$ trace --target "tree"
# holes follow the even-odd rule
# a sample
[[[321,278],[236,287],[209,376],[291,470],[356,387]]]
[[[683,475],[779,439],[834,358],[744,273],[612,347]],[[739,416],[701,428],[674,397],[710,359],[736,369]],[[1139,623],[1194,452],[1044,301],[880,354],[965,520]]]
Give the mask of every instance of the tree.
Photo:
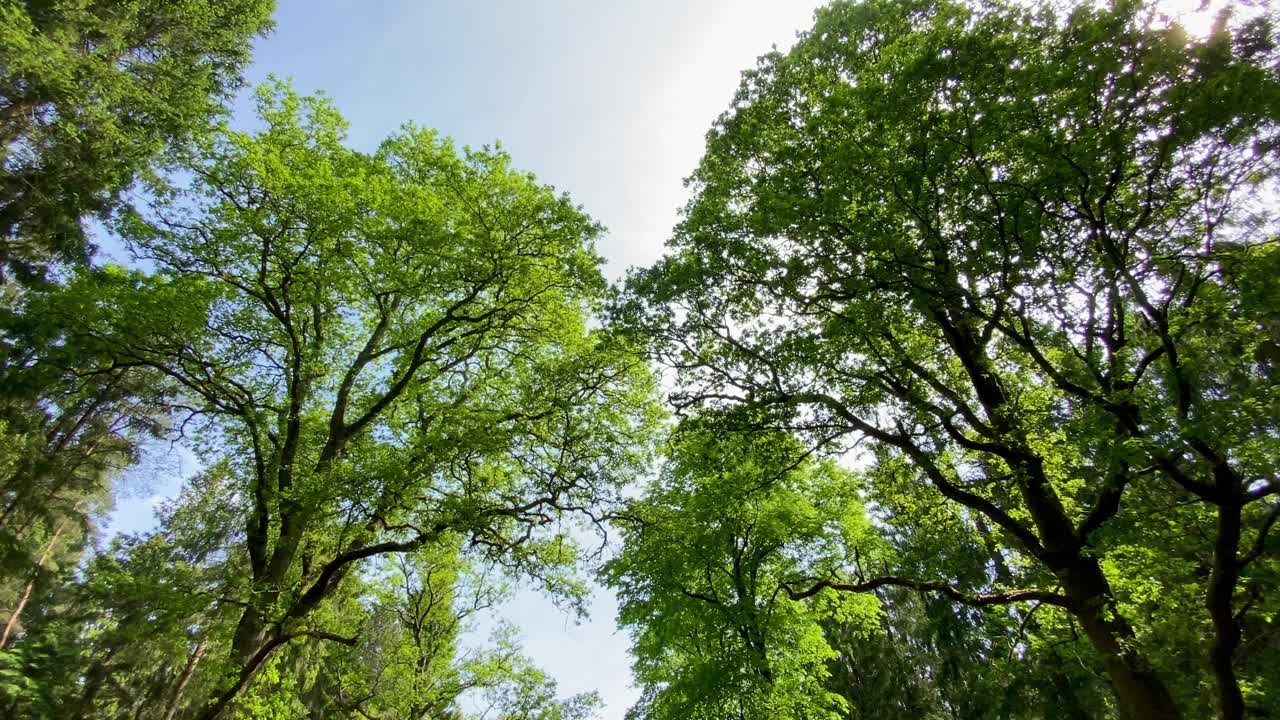
[[[233,543],[245,510],[236,493],[235,480],[224,463],[194,477],[179,499],[162,507],[160,530],[143,535],[115,537],[105,551],[93,555],[80,572],[57,585],[54,601],[43,603],[25,642],[0,655],[0,705],[9,715],[36,718],[123,718],[161,720],[190,717],[202,709],[204,695],[219,690],[240,608],[235,592],[247,570],[242,557],[223,551]],[[463,645],[462,632],[472,630],[473,619],[507,597],[504,573],[469,564],[457,535],[409,554],[388,556],[351,579],[319,612],[318,623],[360,628],[358,641],[352,646],[318,637],[299,638],[272,656],[256,682],[237,702],[235,717],[289,719],[333,717],[430,719],[471,717],[460,700],[464,693],[480,693],[501,717],[528,720],[573,720],[586,717],[599,703],[592,694],[557,699],[555,684],[522,655],[512,630],[500,625],[491,647]]]
[[[807,603],[791,599],[785,591],[786,582],[850,562],[863,550],[868,561],[882,547],[858,506],[854,477],[830,461],[811,462],[797,440],[781,433],[740,433],[719,437],[713,428],[687,422],[672,440],[667,465],[642,498],[622,512],[624,549],[603,568],[603,578],[619,594],[619,623],[633,632],[634,672],[643,696],[627,717],[657,720],[684,718],[839,718],[846,707],[841,697],[827,690],[828,664],[835,656],[819,624],[825,618],[864,633],[878,622],[879,602],[869,597],[816,593]]]
[[[94,518],[111,506],[110,485],[123,469],[138,459],[142,444],[165,433],[167,384],[159,374],[139,368],[93,374],[84,372],[109,359],[70,339],[51,317],[40,296],[32,296],[18,308],[0,308],[0,382],[6,389],[0,400],[0,608],[5,613],[0,638],[0,650],[18,638],[24,608],[39,601],[40,591],[60,568],[74,566],[94,528]]]
[[[240,87],[242,70],[248,61],[251,41],[269,31],[273,0],[132,0],[6,0],[0,4],[0,282],[12,277],[27,282],[42,278],[49,261],[84,262],[90,253],[82,220],[87,215],[103,216],[116,206],[120,194],[140,172],[147,172],[163,150],[184,144],[203,129]]]
[[[848,699],[851,718],[991,718],[1036,720],[1114,717],[1102,669],[1078,634],[1052,614],[1053,606],[1040,603],[980,605],[956,602],[944,592],[921,585],[917,588],[886,585],[872,591],[884,605],[884,617],[876,631],[824,621],[824,636],[837,654],[827,688]],[[938,502],[937,498],[879,484],[866,498],[872,519],[892,552],[880,554],[877,563],[847,561],[848,573],[861,581],[895,572],[905,578],[938,578],[966,595],[975,596],[993,587],[1018,587],[1023,570],[959,506]]]
[[[746,75],[733,106],[710,132],[706,154],[691,182],[694,194],[664,261],[632,277],[618,320],[655,338],[660,358],[678,370],[680,407],[742,408],[818,438],[866,439],[872,484],[955,504],[975,527],[980,520],[1019,571],[1009,587],[994,578],[979,596],[957,593],[945,578],[935,588],[958,602],[1047,604],[1038,616],[1080,628],[1104,668],[1124,717],[1172,718],[1209,704],[1227,719],[1273,704],[1275,595],[1278,446],[1276,224],[1269,202],[1275,191],[1280,87],[1273,21],[1266,13],[1236,20],[1224,13],[1207,40],[1192,39],[1144,2],[1055,7],[922,1],[834,3],[788,55],[772,54]],[[834,576],[791,587],[796,598],[831,587],[861,593],[882,585]]]
[[[656,419],[647,369],[636,355],[585,324],[606,287],[590,243],[600,229],[566,198],[512,168],[501,150],[459,151],[431,131],[408,126],[370,155],[343,146],[344,121],[328,103],[276,85],[261,88],[256,98],[265,129],[255,135],[219,129],[189,166],[190,188],[159,197],[152,208],[122,220],[120,231],[157,271],[149,274],[112,267],[83,274],[56,293],[61,299],[57,317],[113,358],[103,372],[136,367],[159,371],[181,388],[185,430],[200,439],[206,464],[224,464],[246,506],[230,556],[245,567],[244,582],[227,592],[241,613],[228,643],[230,672],[200,717],[216,718],[235,703],[281,647],[310,638],[355,645],[358,628],[321,625],[322,611],[370,558],[416,551],[462,534],[470,552],[540,580],[551,592],[570,593],[577,587],[568,569],[576,553],[565,528],[566,513],[588,512],[613,498],[621,482],[644,466],[647,429]]]
[[[936,506],[930,532],[909,526],[887,529],[883,520],[898,514],[875,502],[873,511],[863,511],[866,479],[827,460],[815,460],[798,438],[777,431],[729,429],[724,416],[704,415],[684,422],[673,435],[664,472],[616,517],[623,530],[623,548],[603,569],[603,579],[619,593],[619,623],[633,632],[636,675],[643,697],[630,713],[635,718],[731,717],[736,718],[1015,718],[1094,717],[1106,709],[1091,675],[1101,668],[1046,665],[1028,645],[1048,645],[1044,655],[1060,656],[1076,649],[1036,621],[1036,610],[1020,613],[978,595],[989,583],[989,560],[979,540],[947,506]],[[829,587],[795,601],[789,588],[843,573],[875,587],[861,596],[842,596]],[[913,579],[950,572],[953,587]],[[880,575],[889,567],[912,570],[911,577]],[[955,606],[947,593],[968,595],[972,604]]]
[[[89,214],[105,219],[136,175],[148,172],[164,150],[176,150],[205,129],[239,85],[251,40],[267,31],[273,3],[266,0],[226,2],[95,2],[91,0],[0,2],[0,284],[6,285],[0,329],[0,383],[6,388],[0,406],[0,603],[4,613],[0,649],[18,638],[23,612],[36,603],[59,567],[74,565],[93,530],[92,518],[110,506],[109,484],[119,471],[137,459],[140,443],[163,432],[165,384],[155,372],[134,369],[92,373],[102,356],[66,337],[40,299],[11,294],[13,278],[26,284],[43,279],[50,264],[86,262],[90,249],[82,222]]]
[[[324,609],[330,622],[341,619],[362,629],[358,643],[352,647],[316,639],[294,644],[273,658],[274,682],[259,681],[238,708],[242,717],[315,718],[341,717],[366,720],[401,718],[423,720],[497,717],[506,720],[576,720],[587,717],[599,704],[594,694],[557,699],[556,684],[522,655],[514,629],[499,623],[488,645],[466,644],[463,633],[475,633],[474,618],[509,598],[507,579],[490,567],[476,567],[466,559],[457,536],[411,553],[389,556],[363,572],[359,582],[348,583],[343,596]],[[478,716],[466,707],[488,705]]]
[[[227,645],[240,609],[232,595],[246,572],[238,557],[224,552],[234,541],[243,508],[227,465],[211,466],[190,480],[179,499],[159,509],[160,529],[146,535],[120,535],[86,559],[78,572],[64,571],[41,603],[35,606],[21,641],[0,655],[0,661],[26,682],[7,677],[0,685],[0,697],[10,715],[35,718],[130,718],[150,720],[171,720],[179,707],[216,685],[227,661]]]

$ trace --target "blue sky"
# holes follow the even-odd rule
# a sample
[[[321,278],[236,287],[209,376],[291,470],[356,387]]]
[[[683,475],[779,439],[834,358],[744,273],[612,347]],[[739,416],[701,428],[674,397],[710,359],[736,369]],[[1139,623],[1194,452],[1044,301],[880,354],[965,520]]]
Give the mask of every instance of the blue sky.
[[[369,149],[407,120],[434,128],[476,147],[499,139],[520,168],[565,191],[610,230],[599,246],[611,278],[656,259],[685,199],[683,181],[701,156],[704,134],[734,96],[740,73],[774,45],[785,49],[811,21],[815,0],[541,0],[457,0],[448,3],[405,0],[279,0],[275,33],[258,44],[249,80],[261,83],[270,73],[291,80],[301,92],[325,91],[350,121],[350,141],[357,148]],[[564,694],[598,690],[606,700],[605,719],[619,720],[637,695],[630,683],[627,637],[615,631],[613,597],[598,589],[589,621],[580,625],[533,592],[521,592],[504,612],[522,628],[526,652],[558,681]],[[187,451],[158,452],[129,480],[134,491],[119,502],[110,529],[133,531],[150,527],[154,503],[178,490],[172,477],[188,475],[199,467]]]
[[[809,25],[816,2],[777,0],[661,0],[617,2],[583,0],[435,2],[375,0],[281,1],[276,17],[277,31],[257,47],[250,80],[263,80],[269,72],[292,79],[301,91],[325,90],[350,120],[352,144],[369,149],[407,119],[434,127],[464,143],[478,145],[500,139],[519,165],[571,195],[612,231],[601,247],[613,276],[627,266],[655,260],[684,198],[682,183],[701,155],[704,132],[730,101],[741,73],[774,44],[789,46],[798,30]]]

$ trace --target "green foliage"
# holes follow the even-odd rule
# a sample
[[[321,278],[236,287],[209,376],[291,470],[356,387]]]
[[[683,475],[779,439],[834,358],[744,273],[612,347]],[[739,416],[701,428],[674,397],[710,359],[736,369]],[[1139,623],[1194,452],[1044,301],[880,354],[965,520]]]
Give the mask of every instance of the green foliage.
[[[902,573],[934,584],[936,577],[971,604],[1045,602],[1035,621],[1052,638],[1076,630],[1087,639],[1114,688],[1119,715],[1174,718],[1183,713],[1237,718],[1270,705],[1277,664],[1265,648],[1274,632],[1274,537],[1280,429],[1274,364],[1276,288],[1264,278],[1274,266],[1280,83],[1273,17],[1224,14],[1206,41],[1193,40],[1142,2],[1074,6],[888,0],[830,5],[790,53],[765,56],[709,135],[706,155],[690,183],[694,194],[664,261],[632,276],[617,321],[654,341],[658,358],[677,370],[679,407],[750,411],[744,426],[798,429],[814,445],[866,439],[869,485],[889,528],[916,528],[913,546],[922,557],[960,542],[997,565],[975,576],[960,565],[903,563]],[[1047,636],[1027,652],[1053,646]]]
[[[219,665],[226,644],[209,648],[234,628],[237,607],[227,604],[228,592],[245,569],[224,561],[223,552],[235,530],[227,524],[238,513],[225,468],[215,467],[196,477],[177,503],[161,510],[161,530],[148,536],[118,536],[102,551],[89,558],[79,574],[65,573],[53,592],[29,616],[27,632],[9,657],[39,691],[23,695],[16,684],[4,684],[12,712],[32,718],[163,717],[171,702],[174,684],[196,647],[211,655],[205,669]]]
[[[27,281],[41,277],[50,260],[85,261],[89,249],[81,218],[108,213],[138,172],[147,172],[162,151],[179,146],[199,134],[239,87],[252,40],[269,30],[272,0],[129,0],[6,0],[0,4],[0,272]]]
[[[108,357],[71,338],[46,314],[49,308],[36,296],[19,308],[0,309],[0,382],[6,389],[0,400],[0,607],[5,611],[1,648],[21,634],[23,609],[38,603],[57,578],[74,567],[94,529],[94,519],[110,507],[110,484],[126,466],[137,460],[141,445],[164,432],[167,386],[154,372],[112,369]]]
[[[642,694],[631,719],[1087,718],[1269,717],[1279,680],[1280,254],[1274,206],[1280,171],[1280,42],[1269,6],[1226,10],[1205,39],[1192,39],[1145,0],[1093,4],[880,0],[832,3],[790,52],[764,56],[713,129],[667,258],[629,278],[606,329],[592,321],[610,295],[593,244],[603,230],[565,196],[515,168],[500,147],[462,148],[431,130],[407,124],[369,153],[346,146],[346,123],[331,103],[275,81],[256,90],[257,132],[213,122],[239,84],[251,40],[269,29],[270,0],[0,1],[0,279],[8,294],[0,319],[0,715],[31,718],[464,720],[473,706],[500,720],[586,720],[601,704],[593,693],[563,698],[502,624],[485,645],[465,641],[516,579],[531,580],[563,605],[581,610],[586,593],[579,542],[593,525],[614,522],[624,543],[600,574],[617,592]],[[116,537],[82,558],[115,479],[148,439],[167,436],[196,446],[203,465],[151,534]],[[635,497],[623,490],[650,468],[652,437],[663,425],[645,350],[671,369],[678,425],[659,474]],[[87,218],[106,219],[134,253],[134,267],[88,266]],[[121,193],[141,178],[150,192],[127,207]],[[60,264],[62,284],[40,282]]]
[[[638,718],[839,718],[845,703],[823,687],[834,654],[824,638],[820,622],[827,621],[849,628],[872,628],[879,623],[879,601],[867,596],[821,592],[808,601],[793,601],[784,590],[785,583],[829,575],[860,549],[869,559],[882,548],[860,508],[853,476],[830,462],[809,461],[798,442],[779,432],[719,434],[714,427],[686,424],[673,439],[666,468],[644,496],[626,508],[623,552],[605,566],[603,577],[617,591],[621,607],[618,621],[634,633],[635,675],[645,694],[631,715]]]
[[[92,249],[83,223],[89,215],[103,219],[119,205],[120,194],[140,174],[149,174],[164,151],[175,151],[203,132],[238,88],[251,41],[270,27],[271,0],[103,2],[91,0],[18,1],[0,2],[0,283],[4,296],[0,335],[4,350],[0,380],[6,390],[0,404],[0,605],[7,613],[0,648],[21,633],[21,611],[41,598],[60,568],[74,564],[93,528],[92,518],[109,504],[109,483],[116,473],[136,459],[139,442],[162,431],[165,388],[154,372],[110,368],[109,357],[81,344],[49,317],[45,298],[24,296],[12,281],[28,284],[44,281],[51,264],[85,264]]]
[[[590,242],[600,229],[566,198],[510,167],[509,157],[497,149],[459,150],[429,130],[408,126],[369,155],[344,147],[344,121],[325,99],[300,97],[276,83],[256,95],[265,130],[249,134],[222,128],[202,144],[189,187],[160,196],[150,211],[123,216],[118,229],[157,270],[149,274],[116,267],[81,273],[65,286],[38,293],[53,319],[122,368],[146,368],[176,383],[184,430],[199,439],[205,462],[220,468],[238,502],[235,511],[223,601],[240,609],[234,632],[216,641],[230,651],[207,713],[212,717],[244,695],[243,713],[288,714],[287,706],[260,706],[243,692],[254,682],[286,682],[277,651],[304,638],[353,643],[344,620],[330,612],[370,558],[422,551],[463,536],[470,555],[532,578],[572,604],[583,590],[573,571],[577,555],[564,523],[614,502],[621,483],[645,467],[647,434],[658,418],[648,371],[630,349],[586,325],[605,288]]]

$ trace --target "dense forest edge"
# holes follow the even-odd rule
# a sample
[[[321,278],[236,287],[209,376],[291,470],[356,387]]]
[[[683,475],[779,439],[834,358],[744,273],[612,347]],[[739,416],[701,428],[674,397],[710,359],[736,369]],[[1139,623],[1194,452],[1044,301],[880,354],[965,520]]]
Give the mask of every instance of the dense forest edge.
[[[628,720],[1280,718],[1280,58],[1280,23],[1269,2],[1228,4],[1205,34],[1187,32],[1156,1],[836,0],[789,49],[762,55],[712,128],[663,259],[610,284],[596,246],[607,230],[569,197],[517,165],[499,145],[471,148],[410,122],[368,151],[353,150],[336,103],[277,80],[246,88],[252,45],[272,31],[272,0],[0,0],[0,717],[91,720],[587,720],[602,710],[598,693],[567,695],[532,661],[500,610],[518,588],[536,588],[570,613],[584,611],[593,580],[615,592],[640,694]],[[200,465],[145,532],[106,534],[104,520],[120,485],[158,447],[183,447]],[[109,236],[130,261],[104,262],[93,242]],[[236,97],[251,97],[254,121],[229,116]]]

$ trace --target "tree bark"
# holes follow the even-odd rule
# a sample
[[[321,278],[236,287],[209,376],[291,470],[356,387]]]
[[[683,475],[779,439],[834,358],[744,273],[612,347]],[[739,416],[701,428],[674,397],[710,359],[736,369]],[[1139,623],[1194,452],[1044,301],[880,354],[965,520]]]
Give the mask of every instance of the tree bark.
[[[186,666],[179,678],[171,695],[163,720],[172,720],[176,715],[186,688],[194,674],[197,666],[204,654],[206,646],[206,638],[201,638],[191,655]]]
[[[18,620],[33,591],[36,581],[36,574],[33,575],[26,585],[16,604],[4,626],[2,634],[0,634],[0,649],[4,649],[7,645],[17,626]]]
[[[19,619],[32,594],[40,573],[52,552],[54,546],[65,528],[66,522],[65,518],[60,521],[38,560],[30,578],[13,610],[7,620],[0,636],[0,650],[7,646],[17,627]]]
[[[211,700],[199,716],[199,720],[216,720],[239,695],[249,686],[271,656],[278,648],[297,638],[310,637],[336,642],[349,646],[355,646],[358,641],[358,637],[344,637],[322,631],[309,630],[286,634],[274,634],[264,642],[258,651],[244,663],[234,684]]]
[[[262,643],[257,651],[244,662],[235,682],[232,686],[212,699],[199,716],[199,720],[217,720],[228,706],[247,688],[277,647],[288,640],[274,637]]]
[[[267,642],[267,629],[265,620],[257,608],[251,605],[244,610],[235,630],[232,649],[233,657],[243,663],[250,661]]]
[[[1080,558],[1057,575],[1072,605],[1072,613],[1079,622],[1091,645],[1098,654],[1112,685],[1119,707],[1121,717],[1127,720],[1177,720],[1181,714],[1166,685],[1155,673],[1148,660],[1133,648],[1134,632],[1127,622],[1110,607],[1112,594],[1108,583],[1097,562],[1088,558]]]
[[[1217,534],[1214,550],[1213,568],[1206,597],[1206,604],[1214,629],[1214,638],[1210,648],[1210,665],[1215,677],[1220,720],[1241,720],[1244,716],[1244,701],[1234,667],[1235,655],[1241,640],[1241,630],[1233,611],[1233,595],[1239,579],[1240,566],[1237,554],[1242,522],[1242,507],[1239,500],[1233,498],[1218,505]]]
[[[992,449],[1017,473],[1017,488],[1039,537],[1041,549],[1031,552],[1057,576],[1069,601],[1069,606],[1098,655],[1111,681],[1123,719],[1177,720],[1182,716],[1165,683],[1155,673],[1149,661],[1134,648],[1135,635],[1131,626],[1114,608],[1112,589],[1097,559],[1088,555],[1084,544],[1045,471],[1043,458],[1032,448],[1015,414],[1009,411],[1009,397],[1001,379],[989,357],[966,309],[960,305],[930,308],[934,319],[964,368],[992,429],[996,432]],[[962,287],[949,277],[957,297],[962,297]],[[940,267],[948,267],[945,257],[939,258]]]

